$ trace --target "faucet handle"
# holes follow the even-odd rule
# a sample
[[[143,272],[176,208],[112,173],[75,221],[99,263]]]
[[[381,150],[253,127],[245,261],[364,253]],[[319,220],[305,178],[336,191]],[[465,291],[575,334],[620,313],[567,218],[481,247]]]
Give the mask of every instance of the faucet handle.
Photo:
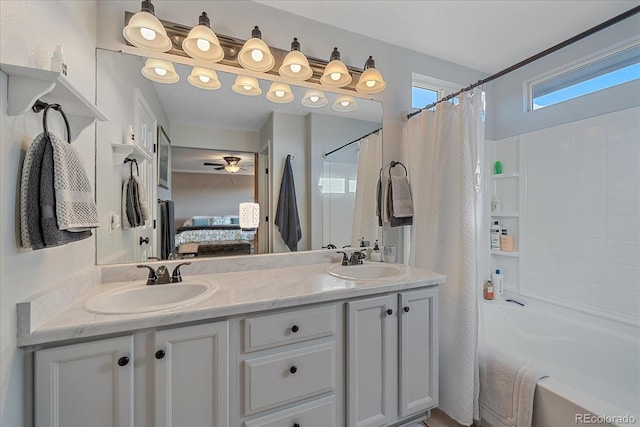
[[[359,251],[354,251],[351,255],[350,265],[356,265],[363,264],[363,260],[366,256],[363,252],[363,251],[367,250],[366,249]]]
[[[180,268],[182,266],[191,264],[191,262],[185,262],[177,265],[174,269],[172,274],[171,281],[173,283],[177,283],[182,281],[182,278]]]
[[[349,264],[349,259],[347,253],[343,251],[337,251],[337,253],[342,254],[343,254],[342,263],[343,266],[348,266]]]
[[[149,269],[149,274],[147,280],[147,285],[153,285],[157,284],[158,277],[156,272],[151,266],[145,265],[137,265],[137,268],[145,268]]]

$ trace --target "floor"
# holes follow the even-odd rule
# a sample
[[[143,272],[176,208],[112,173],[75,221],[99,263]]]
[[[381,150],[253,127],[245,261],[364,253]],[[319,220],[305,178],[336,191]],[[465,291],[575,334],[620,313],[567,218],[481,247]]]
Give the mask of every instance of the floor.
[[[431,413],[431,418],[424,423],[428,427],[461,427],[461,425],[456,422],[449,417],[443,412],[438,409],[434,409]],[[417,426],[421,426],[418,423]],[[471,427],[474,427],[473,423]]]

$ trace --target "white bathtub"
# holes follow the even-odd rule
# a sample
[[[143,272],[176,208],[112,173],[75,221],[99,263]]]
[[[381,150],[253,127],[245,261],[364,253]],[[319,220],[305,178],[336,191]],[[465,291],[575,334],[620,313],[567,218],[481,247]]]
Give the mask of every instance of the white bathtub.
[[[505,301],[483,301],[480,312],[485,333],[479,342],[495,350],[513,354],[544,368],[550,376],[538,382],[534,402],[534,414],[533,427],[566,427],[584,424],[595,426],[611,426],[640,425],[640,339],[638,326],[625,325],[538,302],[515,297],[513,298],[525,303],[525,307]]]

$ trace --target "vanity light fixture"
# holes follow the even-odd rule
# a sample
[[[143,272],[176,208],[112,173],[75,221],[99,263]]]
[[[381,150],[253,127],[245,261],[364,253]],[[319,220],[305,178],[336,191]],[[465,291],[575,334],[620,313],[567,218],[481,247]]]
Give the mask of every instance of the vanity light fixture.
[[[357,109],[357,104],[354,98],[350,96],[346,95],[338,95],[336,99],[332,106],[333,110],[341,112],[348,112],[353,111]]]
[[[154,14],[154,7],[150,0],[144,0],[141,4],[141,11],[132,16],[128,23],[123,30],[123,35],[128,42],[139,48],[155,52],[165,52],[171,49],[172,43],[166,32],[164,27]]]
[[[345,64],[340,59],[340,53],[335,46],[330,58],[330,61],[325,68],[322,76],[320,79],[321,84],[333,87],[343,87],[348,85],[352,82],[352,78]]]
[[[375,67],[375,62],[371,55],[365,63],[364,70],[356,86],[356,91],[360,93],[369,94],[376,94],[384,91],[386,87],[386,83],[383,79],[381,74]]]
[[[302,105],[312,108],[318,108],[327,105],[328,101],[323,91],[312,89],[307,89],[302,100]]]
[[[199,24],[190,30],[187,37],[183,40],[182,45],[183,50],[192,58],[215,62],[221,61],[224,57],[224,52],[216,35],[210,28],[210,20],[204,11],[199,18]]]
[[[180,77],[175,70],[174,66],[171,62],[153,58],[148,58],[146,61],[144,66],[141,71],[144,76],[149,79],[156,82],[169,84],[178,82]]]
[[[239,171],[241,167],[236,164],[229,164],[225,166],[224,165],[224,169],[228,172],[231,173],[235,173]]]
[[[189,83],[196,87],[203,89],[210,90],[216,90],[221,87],[221,83],[218,78],[217,74],[214,70],[198,67],[194,67],[191,73],[188,78]]]
[[[243,68],[253,71],[260,72],[265,72],[271,70],[275,64],[275,59],[266,43],[261,38],[261,32],[258,26],[255,26],[252,32],[252,37],[246,41],[242,49],[238,55],[238,61]]]
[[[262,94],[262,90],[260,89],[259,84],[257,79],[253,77],[238,75],[232,88],[233,91],[242,95],[255,96]]]
[[[291,50],[284,59],[279,71],[280,76],[294,80],[307,80],[313,75],[313,71],[309,65],[308,59],[306,57],[300,50],[300,44],[297,38],[294,38],[291,44]]]
[[[272,102],[277,103],[288,103],[294,101],[294,96],[289,85],[285,83],[277,82],[273,82],[270,87],[266,95],[267,99]]]

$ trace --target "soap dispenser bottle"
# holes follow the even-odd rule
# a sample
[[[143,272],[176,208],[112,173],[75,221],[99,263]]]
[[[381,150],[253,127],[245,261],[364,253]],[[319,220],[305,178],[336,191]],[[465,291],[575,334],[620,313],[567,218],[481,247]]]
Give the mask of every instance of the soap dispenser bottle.
[[[378,244],[378,240],[376,240],[371,255],[371,261],[377,262],[381,262],[382,260],[382,255]]]
[[[498,300],[502,299],[504,292],[503,276],[498,268],[494,271],[496,272],[491,275],[491,281],[494,287],[494,299]]]

